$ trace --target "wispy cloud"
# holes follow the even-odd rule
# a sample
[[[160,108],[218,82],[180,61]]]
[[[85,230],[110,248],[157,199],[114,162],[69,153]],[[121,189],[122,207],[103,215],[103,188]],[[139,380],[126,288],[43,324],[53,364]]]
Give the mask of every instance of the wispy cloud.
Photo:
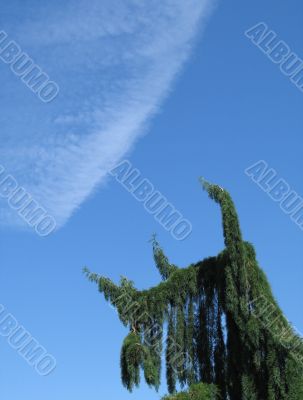
[[[3,89],[2,98],[5,102],[1,133],[3,146],[0,151],[0,161],[44,207],[57,221],[61,227],[81,204],[105,179],[108,169],[129,151],[139,136],[146,131],[148,121],[156,113],[182,66],[188,57],[194,40],[203,27],[215,1],[209,0],[124,0],[70,0],[66,2],[55,1],[41,7],[35,2],[35,12],[30,14],[25,7],[19,7],[15,15],[19,25],[13,19],[4,27],[48,73],[60,86],[60,94],[52,104],[42,104],[6,70],[0,79]],[[5,209],[4,202],[0,214],[0,221],[12,224],[19,223]]]

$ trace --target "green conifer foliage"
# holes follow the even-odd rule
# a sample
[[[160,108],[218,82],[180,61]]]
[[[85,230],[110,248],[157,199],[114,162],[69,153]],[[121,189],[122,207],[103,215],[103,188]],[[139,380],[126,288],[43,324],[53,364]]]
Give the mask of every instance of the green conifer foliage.
[[[153,242],[154,259],[163,281],[159,285],[148,290],[138,291],[130,281],[123,277],[119,286],[107,279],[85,270],[88,279],[98,284],[99,290],[112,305],[116,307],[121,321],[130,331],[122,346],[121,357],[122,382],[128,390],[132,390],[140,382],[140,369],[143,370],[146,382],[157,389],[160,385],[162,346],[165,341],[166,378],[171,400],[179,399],[264,400],[303,400],[303,346],[301,338],[297,336],[284,316],[272,294],[270,286],[263,272],[258,265],[254,248],[250,243],[243,241],[236,210],[228,192],[219,187],[202,180],[203,186],[210,196],[221,207],[225,248],[218,256],[207,258],[184,269],[179,268],[170,263],[154,237]],[[177,386],[189,387],[189,391],[176,394]]]
[[[162,400],[216,400],[218,397],[218,392],[217,388],[213,385],[209,385],[201,383],[199,384],[192,385],[188,391],[183,392],[169,396],[164,397]]]
[[[166,344],[166,372],[167,384],[169,393],[174,393],[176,390],[177,374],[175,362],[174,358],[176,353],[176,336],[174,308],[172,305],[169,312],[168,326]]]

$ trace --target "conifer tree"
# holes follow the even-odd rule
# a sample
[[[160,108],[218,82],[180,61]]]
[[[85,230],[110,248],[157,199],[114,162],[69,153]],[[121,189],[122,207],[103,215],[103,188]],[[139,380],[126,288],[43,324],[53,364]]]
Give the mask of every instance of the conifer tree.
[[[129,391],[140,384],[141,369],[148,385],[158,390],[160,384],[162,347],[166,343],[165,355],[167,384],[170,395],[164,399],[235,400],[303,400],[303,342],[284,316],[275,299],[265,275],[258,265],[254,248],[249,242],[243,241],[236,210],[228,191],[202,180],[203,186],[210,196],[221,208],[225,248],[218,256],[207,258],[184,269],[171,264],[155,238],[153,238],[153,250],[155,262],[163,281],[159,285],[148,290],[138,291],[130,280],[122,278],[120,285],[85,269],[87,277],[98,284],[99,290],[112,305],[116,307],[122,324],[129,327],[129,333],[122,346],[121,357],[121,368],[122,382]],[[182,392],[176,393],[177,387],[181,387]]]

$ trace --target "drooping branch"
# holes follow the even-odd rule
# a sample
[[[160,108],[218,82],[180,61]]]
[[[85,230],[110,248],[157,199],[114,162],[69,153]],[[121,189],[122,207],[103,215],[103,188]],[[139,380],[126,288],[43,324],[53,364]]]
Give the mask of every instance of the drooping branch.
[[[226,249],[228,250],[231,261],[240,265],[244,263],[244,249],[242,235],[239,220],[235,206],[231,197],[229,193],[220,186],[211,184],[204,179],[205,178],[200,178],[200,182],[209,195],[209,197],[219,204],[221,209],[222,217],[223,232],[225,243]]]
[[[166,280],[179,268],[174,265],[170,264],[168,259],[164,253],[157,240],[155,234],[152,239],[152,243],[153,249],[154,259],[157,267],[163,280]]]

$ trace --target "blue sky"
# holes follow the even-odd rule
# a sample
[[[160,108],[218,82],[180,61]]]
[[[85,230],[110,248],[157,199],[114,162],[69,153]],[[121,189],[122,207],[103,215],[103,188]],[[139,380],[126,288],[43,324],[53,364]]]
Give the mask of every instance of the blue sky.
[[[303,95],[258,48],[245,37],[244,32],[262,20],[302,58],[302,2],[294,0],[290,4],[280,1],[233,2],[192,0],[186,1],[101,1],[70,0],[63,3],[57,0],[46,5],[36,0],[14,0],[1,6],[0,29],[8,33],[60,87],[59,96],[49,104],[42,103],[12,72],[7,64],[0,62],[1,104],[1,137],[0,162],[58,222],[59,230],[44,238],[25,228],[18,214],[9,209],[5,200],[0,201],[1,240],[0,245],[1,275],[1,302],[18,320],[57,360],[57,369],[47,377],[41,377],[9,346],[4,338],[0,338],[1,360],[0,366],[1,392],[5,399],[74,399],[158,399],[166,389],[164,384],[159,395],[143,386],[130,395],[120,384],[119,359],[120,346],[127,332],[93,285],[87,282],[81,273],[83,266],[118,281],[121,275],[128,276],[141,289],[158,283],[160,279],[154,267],[149,239],[154,231],[173,263],[182,266],[219,252],[223,246],[219,210],[202,191],[197,179],[201,175],[227,188],[232,194],[238,209],[244,237],[255,244],[259,261],[270,279],[275,295],[290,321],[303,333],[301,281],[303,277],[301,246],[303,233],[260,188],[245,175],[244,170],[262,158],[303,197],[302,168],[302,111]],[[108,168],[125,157],[193,224],[193,233],[185,241],[175,241],[126,190],[107,174]]]

